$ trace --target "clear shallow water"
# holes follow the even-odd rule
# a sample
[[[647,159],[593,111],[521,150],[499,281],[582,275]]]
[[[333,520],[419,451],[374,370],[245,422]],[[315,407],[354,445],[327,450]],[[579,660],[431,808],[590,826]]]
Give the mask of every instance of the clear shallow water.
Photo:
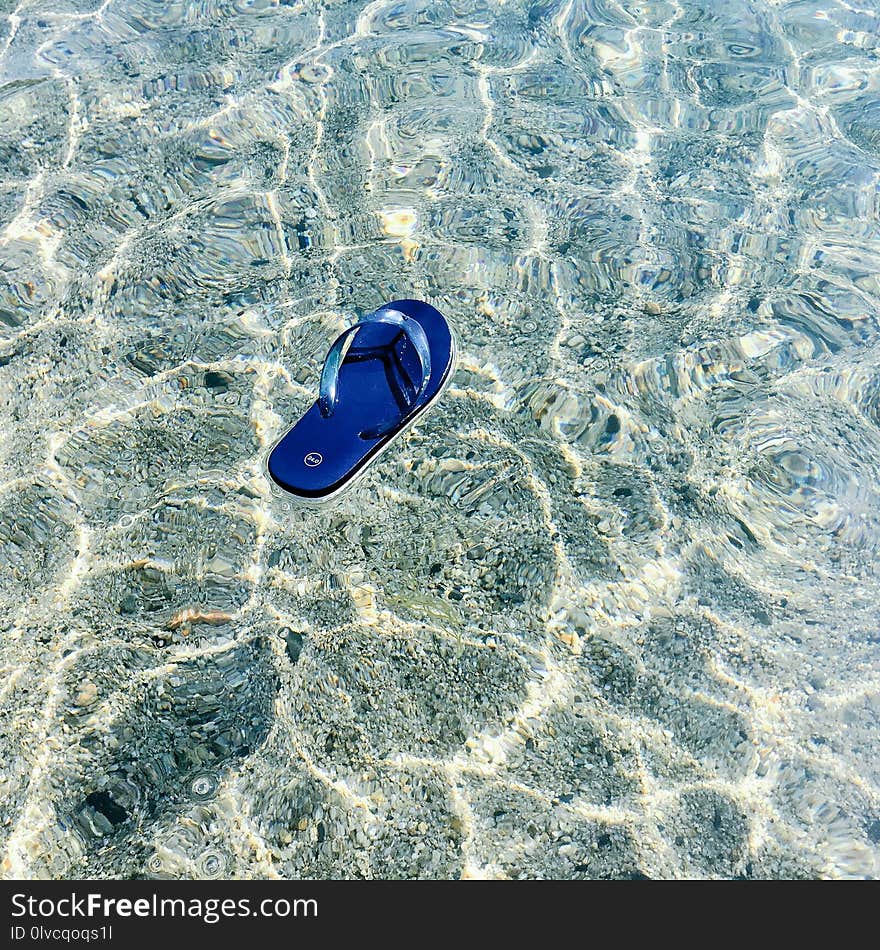
[[[6,876],[491,876],[875,876],[878,868],[878,593],[880,392],[877,358],[880,17],[867,3],[134,3],[5,2],[0,4],[0,509],[0,847]],[[455,322],[463,357],[445,401],[332,512],[285,511],[260,474],[260,453],[313,398],[322,354],[350,316],[396,296],[423,296]]]

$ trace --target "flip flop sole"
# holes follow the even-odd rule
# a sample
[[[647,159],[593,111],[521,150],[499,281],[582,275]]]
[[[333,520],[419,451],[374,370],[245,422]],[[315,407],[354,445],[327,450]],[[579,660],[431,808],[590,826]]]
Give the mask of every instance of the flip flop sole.
[[[273,495],[295,501],[300,506],[319,508],[332,504],[349,492],[367,473],[374,463],[406,434],[443,395],[451,384],[457,363],[458,347],[455,333],[452,327],[436,309],[420,301],[400,300],[384,305],[414,317],[412,310],[424,308],[431,313],[431,319],[442,321],[442,326],[448,335],[448,343],[441,347],[442,355],[446,357],[442,362],[435,359],[437,354],[432,352],[432,361],[445,365],[440,374],[440,381],[434,392],[427,395],[414,411],[410,412],[400,427],[371,447],[364,444],[364,452],[342,479],[329,485],[326,491],[311,489],[306,493],[287,482],[279,471],[285,465],[273,458],[280,446],[281,457],[301,458],[304,465],[311,465],[313,456],[315,469],[323,463],[322,454],[308,447],[314,443],[298,440],[294,433],[315,405],[283,432],[262,455],[262,469],[269,483]]]

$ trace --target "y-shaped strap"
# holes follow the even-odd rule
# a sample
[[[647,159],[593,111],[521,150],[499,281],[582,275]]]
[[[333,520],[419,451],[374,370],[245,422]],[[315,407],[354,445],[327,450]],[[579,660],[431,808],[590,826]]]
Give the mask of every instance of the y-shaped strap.
[[[421,383],[409,406],[410,411],[416,406],[426,390],[430,377],[431,366],[429,342],[419,322],[393,309],[380,309],[369,314],[343,332],[333,343],[328,353],[321,373],[318,404],[322,415],[326,418],[332,415],[338,400],[338,379],[343,360],[343,354],[346,344],[364,326],[379,323],[398,327],[406,336],[419,358],[422,376]],[[364,438],[371,439],[378,438],[402,423],[400,418],[378,424],[375,428],[360,433]],[[392,344],[379,348],[372,347],[362,352],[351,346],[348,352],[354,357],[367,357],[386,352]]]

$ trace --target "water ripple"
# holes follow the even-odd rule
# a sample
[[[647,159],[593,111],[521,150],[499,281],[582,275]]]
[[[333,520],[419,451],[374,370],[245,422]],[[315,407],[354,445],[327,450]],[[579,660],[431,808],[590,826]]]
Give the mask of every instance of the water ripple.
[[[873,877],[880,861],[878,554],[880,495],[878,14],[846,3],[641,2],[637,0],[182,2],[23,0],[0,15],[0,523],[0,874],[12,877]],[[460,369],[442,404],[335,510],[305,513],[270,492],[260,454],[312,398],[321,354],[352,314],[401,295],[427,298],[451,317],[462,346]]]

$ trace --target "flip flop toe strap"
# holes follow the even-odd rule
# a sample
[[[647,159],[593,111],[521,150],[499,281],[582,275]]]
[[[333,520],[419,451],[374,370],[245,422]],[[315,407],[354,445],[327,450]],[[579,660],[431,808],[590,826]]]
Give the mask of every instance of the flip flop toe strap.
[[[379,323],[397,327],[404,333],[419,359],[422,379],[418,389],[411,400],[407,400],[410,412],[416,407],[427,389],[431,371],[430,348],[427,337],[420,323],[396,310],[381,309],[369,314],[345,330],[333,343],[328,353],[321,373],[318,403],[322,417],[330,418],[338,401],[338,380],[340,370],[346,356],[366,358],[384,353],[391,349],[395,340],[380,348],[373,347],[360,351],[354,345],[354,338],[362,327]],[[402,417],[385,421],[373,428],[362,432],[361,436],[366,439],[378,438],[402,424],[409,413]],[[351,343],[346,354],[346,345]]]

